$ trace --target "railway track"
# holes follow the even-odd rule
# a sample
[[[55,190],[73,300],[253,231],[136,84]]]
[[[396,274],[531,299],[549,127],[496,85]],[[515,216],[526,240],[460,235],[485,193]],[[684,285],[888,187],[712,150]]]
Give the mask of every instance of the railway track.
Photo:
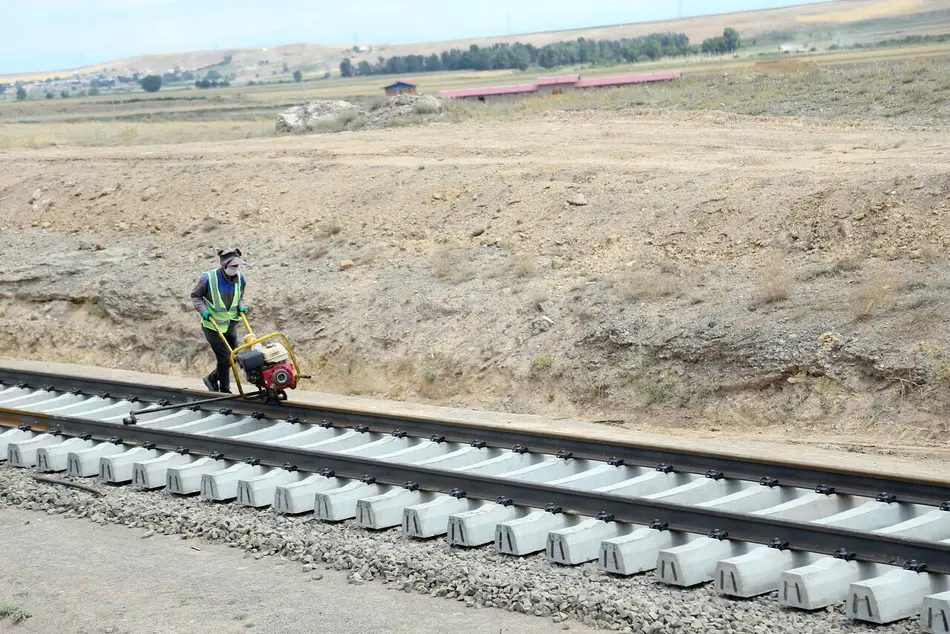
[[[0,368],[0,456],[12,466],[100,479],[107,482],[274,509],[287,514],[313,513],[325,522],[351,520],[368,529],[401,528],[410,538],[443,538],[459,548],[491,545],[502,554],[525,555],[542,552],[555,565],[574,565],[594,561],[609,574],[629,575],[653,572],[659,582],[684,588],[710,582],[724,596],[753,597],[776,592],[780,605],[811,611],[844,602],[852,619],[884,624],[918,615],[923,632],[950,632],[950,491],[944,482],[893,476],[886,477],[797,464],[527,433],[422,419],[400,418],[287,404],[195,404],[207,394],[142,385]],[[161,403],[172,409],[136,416],[134,424],[123,424],[130,412]]]

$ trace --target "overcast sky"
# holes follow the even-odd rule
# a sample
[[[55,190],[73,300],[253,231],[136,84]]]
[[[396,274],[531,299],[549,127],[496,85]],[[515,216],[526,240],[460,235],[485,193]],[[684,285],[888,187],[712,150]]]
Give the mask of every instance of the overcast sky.
[[[0,73],[58,70],[150,53],[301,43],[353,45],[355,32],[361,44],[443,40],[506,34],[509,22],[512,34],[654,20],[678,17],[678,0],[599,0],[589,3],[572,0],[348,0],[331,2],[324,0],[0,0],[0,11],[5,29],[0,41]],[[786,6],[819,0],[681,0],[685,16]]]

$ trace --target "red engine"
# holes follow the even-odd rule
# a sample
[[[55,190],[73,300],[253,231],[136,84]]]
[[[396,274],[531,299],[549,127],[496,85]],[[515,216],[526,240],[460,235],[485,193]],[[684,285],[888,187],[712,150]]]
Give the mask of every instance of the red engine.
[[[293,386],[294,382],[294,366],[290,363],[281,363],[264,368],[260,373],[262,387],[269,390],[283,390]]]
[[[286,348],[278,343],[271,341],[260,344],[255,344],[252,348],[243,350],[236,355],[236,362],[244,371],[247,381],[254,384],[258,389],[264,392],[268,401],[277,400],[286,400],[286,390],[295,388],[298,377],[295,376],[295,367]]]

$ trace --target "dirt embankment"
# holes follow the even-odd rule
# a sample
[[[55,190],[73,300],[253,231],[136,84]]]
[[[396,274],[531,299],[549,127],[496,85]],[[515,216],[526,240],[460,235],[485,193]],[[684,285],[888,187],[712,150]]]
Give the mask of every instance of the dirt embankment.
[[[840,126],[822,120],[627,110],[546,114],[533,119],[237,142],[112,149],[46,150],[0,154],[0,354],[196,376],[210,369],[211,358],[187,295],[196,277],[214,265],[214,249],[230,244],[242,246],[254,266],[247,271],[252,322],[260,330],[281,329],[291,338],[313,376],[312,389],[579,417],[614,424],[641,423],[679,427],[772,429],[816,437],[831,431],[918,443],[942,440],[950,374],[946,325],[950,196],[949,143],[927,132],[875,124]]]

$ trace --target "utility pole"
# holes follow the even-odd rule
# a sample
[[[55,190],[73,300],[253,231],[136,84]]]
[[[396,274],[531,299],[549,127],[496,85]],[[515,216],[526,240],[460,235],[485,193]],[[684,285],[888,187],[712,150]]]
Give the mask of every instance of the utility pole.
[[[506,36],[511,36],[511,19],[510,14],[506,14]]]
[[[684,17],[683,12],[683,0],[679,0],[678,6],[679,4],[678,15],[679,19],[681,19]]]

